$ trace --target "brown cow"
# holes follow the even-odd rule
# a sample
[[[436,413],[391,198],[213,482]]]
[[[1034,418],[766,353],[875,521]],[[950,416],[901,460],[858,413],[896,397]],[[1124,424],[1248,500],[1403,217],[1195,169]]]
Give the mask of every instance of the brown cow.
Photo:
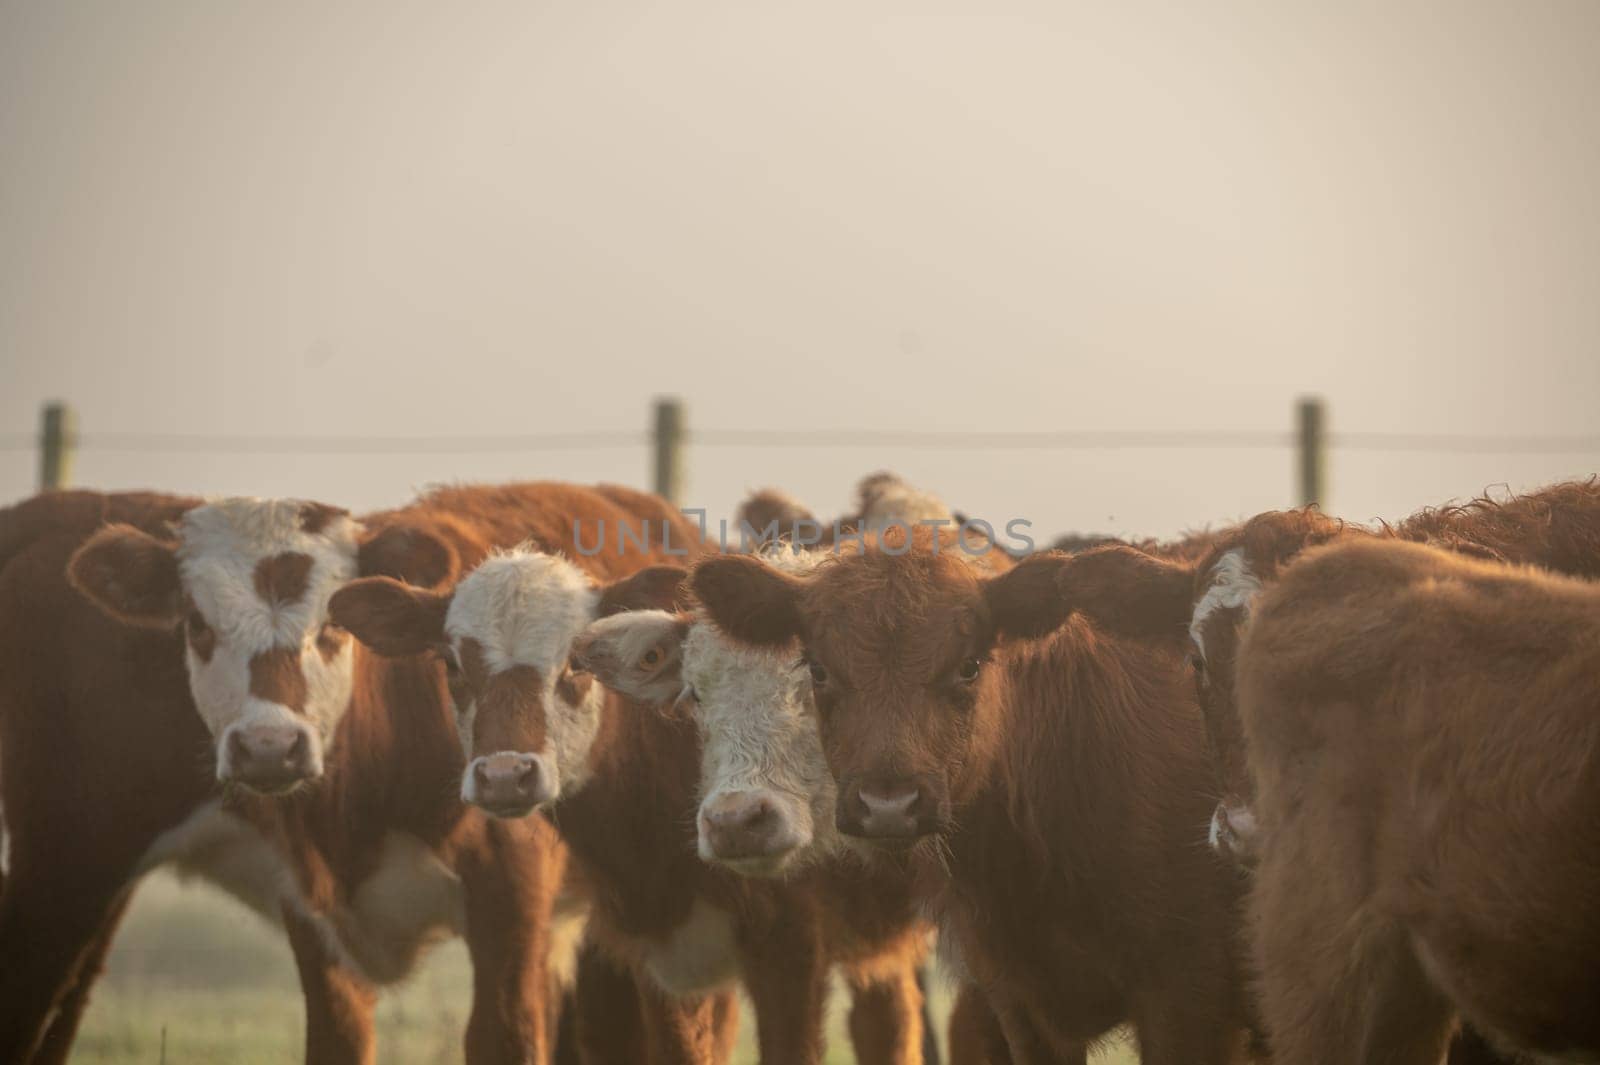
[[[1311,1064],[1355,1061],[1421,1065],[1439,1060],[1455,1013],[1515,1048],[1550,1059],[1593,1061],[1600,1057],[1600,666],[1600,587],[1527,568],[1503,566],[1413,544],[1364,540],[1309,551],[1261,595],[1236,662],[1239,709],[1256,786],[1261,858],[1252,895],[1253,924],[1268,1034],[1280,1060]]]
[[[1532,563],[1575,576],[1600,577],[1600,481],[1594,479],[1557,485],[1500,501],[1484,497],[1468,503],[1425,510],[1398,524],[1369,529],[1332,519],[1313,509],[1267,512],[1216,536],[1204,556],[1155,556],[1128,546],[1095,549],[1059,563],[1058,588],[1069,605],[1109,630],[1140,638],[1168,639],[1187,632],[1192,648],[1198,692],[1220,777],[1222,799],[1211,821],[1212,846],[1248,865],[1254,822],[1249,803],[1252,791],[1233,693],[1233,663],[1240,632],[1256,596],[1275,580],[1280,569],[1305,549],[1343,537],[1383,536],[1436,544],[1469,554],[1485,554],[1508,561]]]
[[[508,818],[546,808],[596,888],[591,931],[617,957],[641,973],[657,998],[679,1004],[685,1023],[719,1008],[741,976],[753,1002],[763,1063],[819,1061],[827,966],[833,960],[866,960],[892,942],[901,945],[892,979],[864,979],[851,1024],[862,1060],[898,1064],[920,1059],[919,1000],[911,974],[920,938],[908,898],[797,878],[786,881],[751,881],[704,864],[696,857],[694,831],[701,747],[693,718],[634,701],[603,686],[570,656],[573,642],[595,619],[613,612],[671,605],[683,572],[668,566],[644,571],[630,579],[603,585],[562,557],[534,551],[515,551],[489,558],[448,594],[423,592],[386,580],[354,581],[334,597],[334,617],[385,654],[436,648],[456,665],[454,695],[471,761],[461,786],[466,799]],[[681,1038],[667,1061],[713,1061],[722,1048]]]
[[[272,802],[237,791],[193,807],[96,888],[113,899],[139,871],[167,860],[210,876],[263,912],[285,921],[308,991],[307,1057],[314,1060],[370,1060],[372,985],[403,977],[426,942],[445,932],[465,931],[477,974],[467,1048],[469,1061],[541,1060],[548,1050],[546,952],[550,913],[565,859],[552,834],[532,824],[506,826],[466,811],[440,785],[457,777],[459,755],[437,665],[427,659],[386,662],[368,654],[326,621],[326,599],[339,582],[360,572],[395,572],[431,583],[477,560],[489,546],[517,542],[535,528],[570,542],[570,513],[653,518],[665,504],[641,495],[633,508],[617,504],[620,491],[536,485],[439,490],[408,508],[356,522],[338,508],[284,501],[221,501],[184,510],[169,541],[163,531],[111,526],[94,535],[72,558],[70,576],[78,588],[126,626],[97,650],[149,639],[153,676],[134,678],[166,702],[189,705],[212,730],[218,776],[266,792],[293,792]],[[115,687],[86,693],[99,703],[127,694]]]
[[[1118,641],[1067,615],[1048,573],[1030,560],[1000,577],[986,578],[960,554],[937,550],[925,529],[907,538],[892,529],[864,553],[840,556],[801,578],[747,557],[715,558],[696,566],[691,587],[705,610],[727,634],[759,646],[801,641],[811,675],[824,751],[839,786],[837,825],[846,835],[909,859],[948,944],[990,1000],[1018,1065],[1070,1057],[1120,1023],[1133,1025],[1144,1062],[1226,1062],[1244,1051],[1243,994],[1233,947],[1236,879],[1192,840],[1215,802],[1201,721],[1177,648]]]
[[[157,533],[198,501],[144,493],[109,495],[78,491],[49,494],[0,510],[0,822],[4,825],[5,884],[0,912],[0,1061],[56,1065],[67,1060],[78,1024],[127,900],[132,872],[153,840],[204,801],[212,783],[194,768],[193,754],[205,737],[162,638],[152,635],[130,639],[65,585],[65,565],[72,552],[104,522],[117,520]]]

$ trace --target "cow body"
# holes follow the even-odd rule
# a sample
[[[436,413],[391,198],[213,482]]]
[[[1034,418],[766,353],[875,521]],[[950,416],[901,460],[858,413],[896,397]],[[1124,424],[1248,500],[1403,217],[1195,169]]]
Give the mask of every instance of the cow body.
[[[1252,906],[1264,1012],[1276,1054],[1295,1062],[1437,1062],[1455,1013],[1514,1048],[1556,1060],[1593,1061],[1600,1047],[1600,747],[1600,587],[1409,544],[1365,540],[1310,551],[1261,596],[1238,653],[1238,704],[1254,777],[1261,842]]]
[[[903,855],[918,879],[917,893],[940,921],[941,943],[988,998],[1017,1063],[1082,1059],[1087,1045],[1123,1021],[1134,1024],[1144,1061],[1228,1061],[1242,1046],[1241,999],[1233,946],[1234,879],[1191,841],[1214,801],[1201,724],[1175,643],[1150,647],[1118,642],[1074,620],[1035,645],[1020,638],[1052,631],[1065,615],[1031,590],[1040,570],[1026,561],[1004,577],[986,577],[956,552],[934,550],[934,538],[919,532],[907,543],[890,530],[881,546],[825,562],[803,578],[750,559],[711,559],[694,570],[693,591],[718,626],[735,638],[770,647],[799,642],[811,673],[823,748],[839,790],[836,815],[841,830],[858,843]]]

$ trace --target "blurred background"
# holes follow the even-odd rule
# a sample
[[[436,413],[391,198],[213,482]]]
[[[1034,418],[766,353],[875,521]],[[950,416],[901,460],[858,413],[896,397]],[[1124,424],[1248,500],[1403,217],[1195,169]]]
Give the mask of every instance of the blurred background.
[[[683,399],[682,503],[724,516],[750,488],[779,484],[833,516],[862,472],[891,467],[972,515],[1030,520],[1041,540],[1068,530],[1163,536],[1298,502],[1295,403],[1324,398],[1324,508],[1348,518],[1395,517],[1450,498],[1592,474],[1600,460],[1600,3],[1576,0],[1319,3],[1258,0],[988,3],[630,4],[0,0],[0,502],[36,490],[42,404],[65,401],[76,417],[74,485],[313,497],[360,510],[395,504],[436,481],[553,478],[652,485],[651,404],[662,394]],[[257,1025],[295,1047],[298,1006],[286,952],[248,971],[280,975],[290,1006],[280,1022],[170,949],[178,929],[222,929],[204,948],[252,951],[248,918],[192,906],[163,881],[136,910],[88,1023],[79,1060],[150,1060],[162,985],[206,999],[205,1024]],[[392,1011],[466,1000],[436,968]]]

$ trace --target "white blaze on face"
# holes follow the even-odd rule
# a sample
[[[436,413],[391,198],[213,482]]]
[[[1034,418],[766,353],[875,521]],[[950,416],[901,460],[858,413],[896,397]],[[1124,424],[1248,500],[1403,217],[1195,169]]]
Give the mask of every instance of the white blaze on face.
[[[488,558],[456,586],[445,622],[446,635],[458,657],[464,640],[475,641],[489,677],[522,665],[536,671],[543,689],[537,694],[545,716],[544,744],[541,750],[509,752],[483,750],[476,740],[478,708],[473,702],[456,708],[462,743],[469,762],[463,777],[462,798],[470,804],[478,800],[476,768],[489,756],[500,754],[533,755],[550,801],[581,786],[589,778],[588,757],[599,728],[604,691],[598,684],[590,685],[580,703],[574,706],[558,692],[558,682],[566,669],[573,640],[594,620],[599,595],[584,572],[562,557],[520,548]]]
[[[1203,660],[1205,656],[1204,633],[1206,625],[1218,612],[1226,610],[1240,610],[1247,614],[1251,604],[1261,591],[1261,585],[1248,566],[1242,550],[1237,548],[1225,552],[1210,570],[1210,585],[1196,605],[1191,620],[1190,637]]]
[[[197,651],[194,639],[187,642],[186,658],[191,691],[200,715],[218,742],[218,776],[231,777],[231,734],[259,727],[297,730],[310,745],[309,761],[319,773],[324,751],[351,698],[354,668],[352,641],[341,634],[324,634],[329,597],[357,574],[359,524],[343,513],[320,515],[316,522],[307,522],[304,503],[292,500],[226,499],[189,510],[177,525],[179,569],[184,592],[214,638],[206,655]],[[304,679],[304,704],[294,708],[252,693],[251,662],[272,651],[293,656]],[[263,562],[286,555],[305,556],[303,591],[290,601],[262,595],[257,572]]]

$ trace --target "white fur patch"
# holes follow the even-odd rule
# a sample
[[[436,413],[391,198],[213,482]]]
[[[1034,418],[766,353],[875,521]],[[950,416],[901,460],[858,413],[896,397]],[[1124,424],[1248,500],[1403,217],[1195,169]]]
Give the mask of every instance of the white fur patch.
[[[406,976],[419,953],[434,942],[465,929],[461,882],[420,840],[402,833],[387,834],[376,870],[356,888],[349,907],[330,915],[311,910],[300,890],[298,879],[285,857],[246,821],[224,810],[215,799],[154,840],[136,868],[134,879],[169,863],[184,878],[200,878],[220,888],[275,925],[280,924],[285,906],[318,928],[332,953],[376,983],[392,983]]]
[[[569,657],[573,641],[594,619],[600,596],[582,570],[561,556],[520,548],[491,556],[458,583],[445,622],[446,635],[458,649],[461,640],[470,637],[481,646],[489,672],[497,673],[519,665],[537,668],[544,684],[541,698],[546,719],[545,749],[538,754],[554,793],[565,794],[582,786],[589,777],[588,757],[599,728],[605,688],[591,684],[581,706],[571,706],[557,695],[556,686]],[[475,708],[458,708],[467,756],[492,753],[473,750],[471,726]],[[463,795],[471,783],[463,781]]]
[[[347,515],[332,515],[315,534],[302,528],[303,504],[298,500],[234,498],[213,501],[188,511],[178,524],[178,559],[183,588],[218,638],[211,657],[204,661],[190,648],[186,653],[190,686],[199,712],[215,739],[252,710],[248,667],[253,656],[278,648],[297,649],[307,687],[304,715],[319,749],[326,746],[349,703],[353,687],[354,657],[351,640],[330,660],[324,660],[315,643],[333,593],[357,575],[359,525]],[[292,551],[312,558],[305,594],[295,603],[266,603],[255,587],[255,569],[262,560]]]
[[[342,922],[344,947],[362,971],[377,983],[392,983],[405,977],[419,954],[433,944],[465,931],[465,913],[461,879],[416,837],[392,831],[385,837],[379,865],[359,886],[351,899],[349,921]]]
[[[778,814],[798,837],[810,841],[801,859],[829,853],[838,844],[834,818],[836,788],[825,762],[815,721],[809,675],[798,662],[796,649],[756,649],[732,642],[705,619],[697,619],[688,631],[683,650],[684,683],[695,692],[694,716],[702,737],[701,806],[728,793],[762,791],[776,804]],[[703,838],[699,851],[704,860],[714,857]]]
[[[665,941],[648,942],[644,954],[644,965],[649,973],[668,994],[678,996],[701,994],[734,981],[739,976],[739,955],[732,916],[702,899],[697,898],[687,919],[672,931]]]
[[[275,924],[281,921],[281,908],[286,902],[299,906],[300,894],[295,875],[281,853],[244,819],[223,810],[219,799],[199,807],[182,822],[157,837],[142,857],[134,877],[171,863],[180,876],[201,878],[220,888]]]
[[[1240,609],[1248,612],[1252,602],[1261,591],[1261,583],[1251,572],[1240,548],[1224,552],[1210,571],[1211,583],[1195,607],[1190,626],[1190,636],[1203,659],[1205,655],[1203,636],[1205,624],[1213,614],[1222,609]]]

